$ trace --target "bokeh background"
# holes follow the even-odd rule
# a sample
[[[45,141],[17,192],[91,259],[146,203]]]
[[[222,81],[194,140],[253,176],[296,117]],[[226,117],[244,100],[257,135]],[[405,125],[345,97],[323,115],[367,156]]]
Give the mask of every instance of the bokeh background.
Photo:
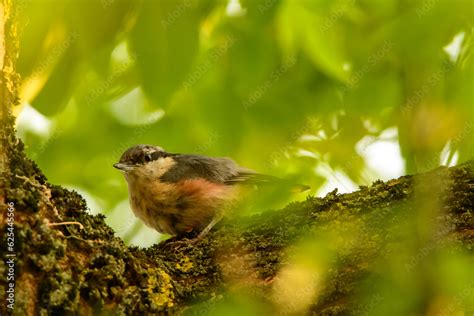
[[[341,192],[350,192],[377,179],[388,179],[465,161],[474,156],[473,69],[473,0],[162,0],[18,0],[13,2],[19,22],[20,50],[18,69],[22,77],[21,104],[15,108],[18,132],[26,144],[28,155],[37,162],[50,181],[77,190],[87,199],[91,213],[105,213],[108,222],[127,243],[146,246],[156,242],[161,237],[138,222],[129,210],[127,186],[122,176],[112,165],[126,148],[139,143],[157,144],[169,151],[232,157],[243,165],[265,173],[286,177],[311,186],[311,193],[322,196],[336,188]],[[305,199],[299,196],[287,199]]]

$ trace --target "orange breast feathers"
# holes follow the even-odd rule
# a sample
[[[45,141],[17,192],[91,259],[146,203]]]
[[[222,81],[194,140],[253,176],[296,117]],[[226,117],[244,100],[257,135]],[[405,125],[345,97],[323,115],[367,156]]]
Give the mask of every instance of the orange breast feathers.
[[[230,202],[236,199],[238,194],[236,186],[214,183],[204,179],[190,179],[181,181],[176,184],[176,188],[180,193],[179,195],[185,199],[188,203],[192,203],[196,206],[199,206],[205,208],[222,207],[226,202]]]

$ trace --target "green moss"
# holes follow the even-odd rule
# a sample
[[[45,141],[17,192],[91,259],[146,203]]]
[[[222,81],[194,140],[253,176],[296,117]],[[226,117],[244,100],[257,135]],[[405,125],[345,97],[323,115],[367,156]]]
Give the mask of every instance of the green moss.
[[[39,287],[40,312],[44,312],[48,314],[62,314],[69,312],[76,311],[79,306],[79,292],[76,281],[73,277],[73,275],[70,270],[64,271],[52,271],[48,277],[44,278]]]

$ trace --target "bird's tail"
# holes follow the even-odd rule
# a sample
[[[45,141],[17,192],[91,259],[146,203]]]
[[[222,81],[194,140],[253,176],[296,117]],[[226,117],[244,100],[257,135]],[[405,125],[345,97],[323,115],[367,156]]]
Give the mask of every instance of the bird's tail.
[[[299,193],[304,192],[310,189],[310,186],[301,184],[294,184],[291,180],[283,179],[274,176],[263,174],[258,173],[248,169],[243,169],[239,174],[238,180],[242,181],[248,184],[254,184],[258,185],[263,184],[270,184],[281,185],[285,187],[289,187],[289,190],[293,193]]]
[[[292,186],[291,191],[293,193],[301,193],[310,190],[311,187],[307,185],[299,184],[297,184]]]

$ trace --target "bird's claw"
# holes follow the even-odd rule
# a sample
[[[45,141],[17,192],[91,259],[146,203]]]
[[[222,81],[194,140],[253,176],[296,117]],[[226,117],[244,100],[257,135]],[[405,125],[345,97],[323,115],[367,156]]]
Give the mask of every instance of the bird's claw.
[[[190,245],[193,245],[200,241],[203,238],[201,238],[196,237],[191,239],[187,238],[183,238],[178,240],[171,240],[175,238],[171,238],[162,242],[163,243],[162,247],[165,249],[177,251],[183,247]]]

